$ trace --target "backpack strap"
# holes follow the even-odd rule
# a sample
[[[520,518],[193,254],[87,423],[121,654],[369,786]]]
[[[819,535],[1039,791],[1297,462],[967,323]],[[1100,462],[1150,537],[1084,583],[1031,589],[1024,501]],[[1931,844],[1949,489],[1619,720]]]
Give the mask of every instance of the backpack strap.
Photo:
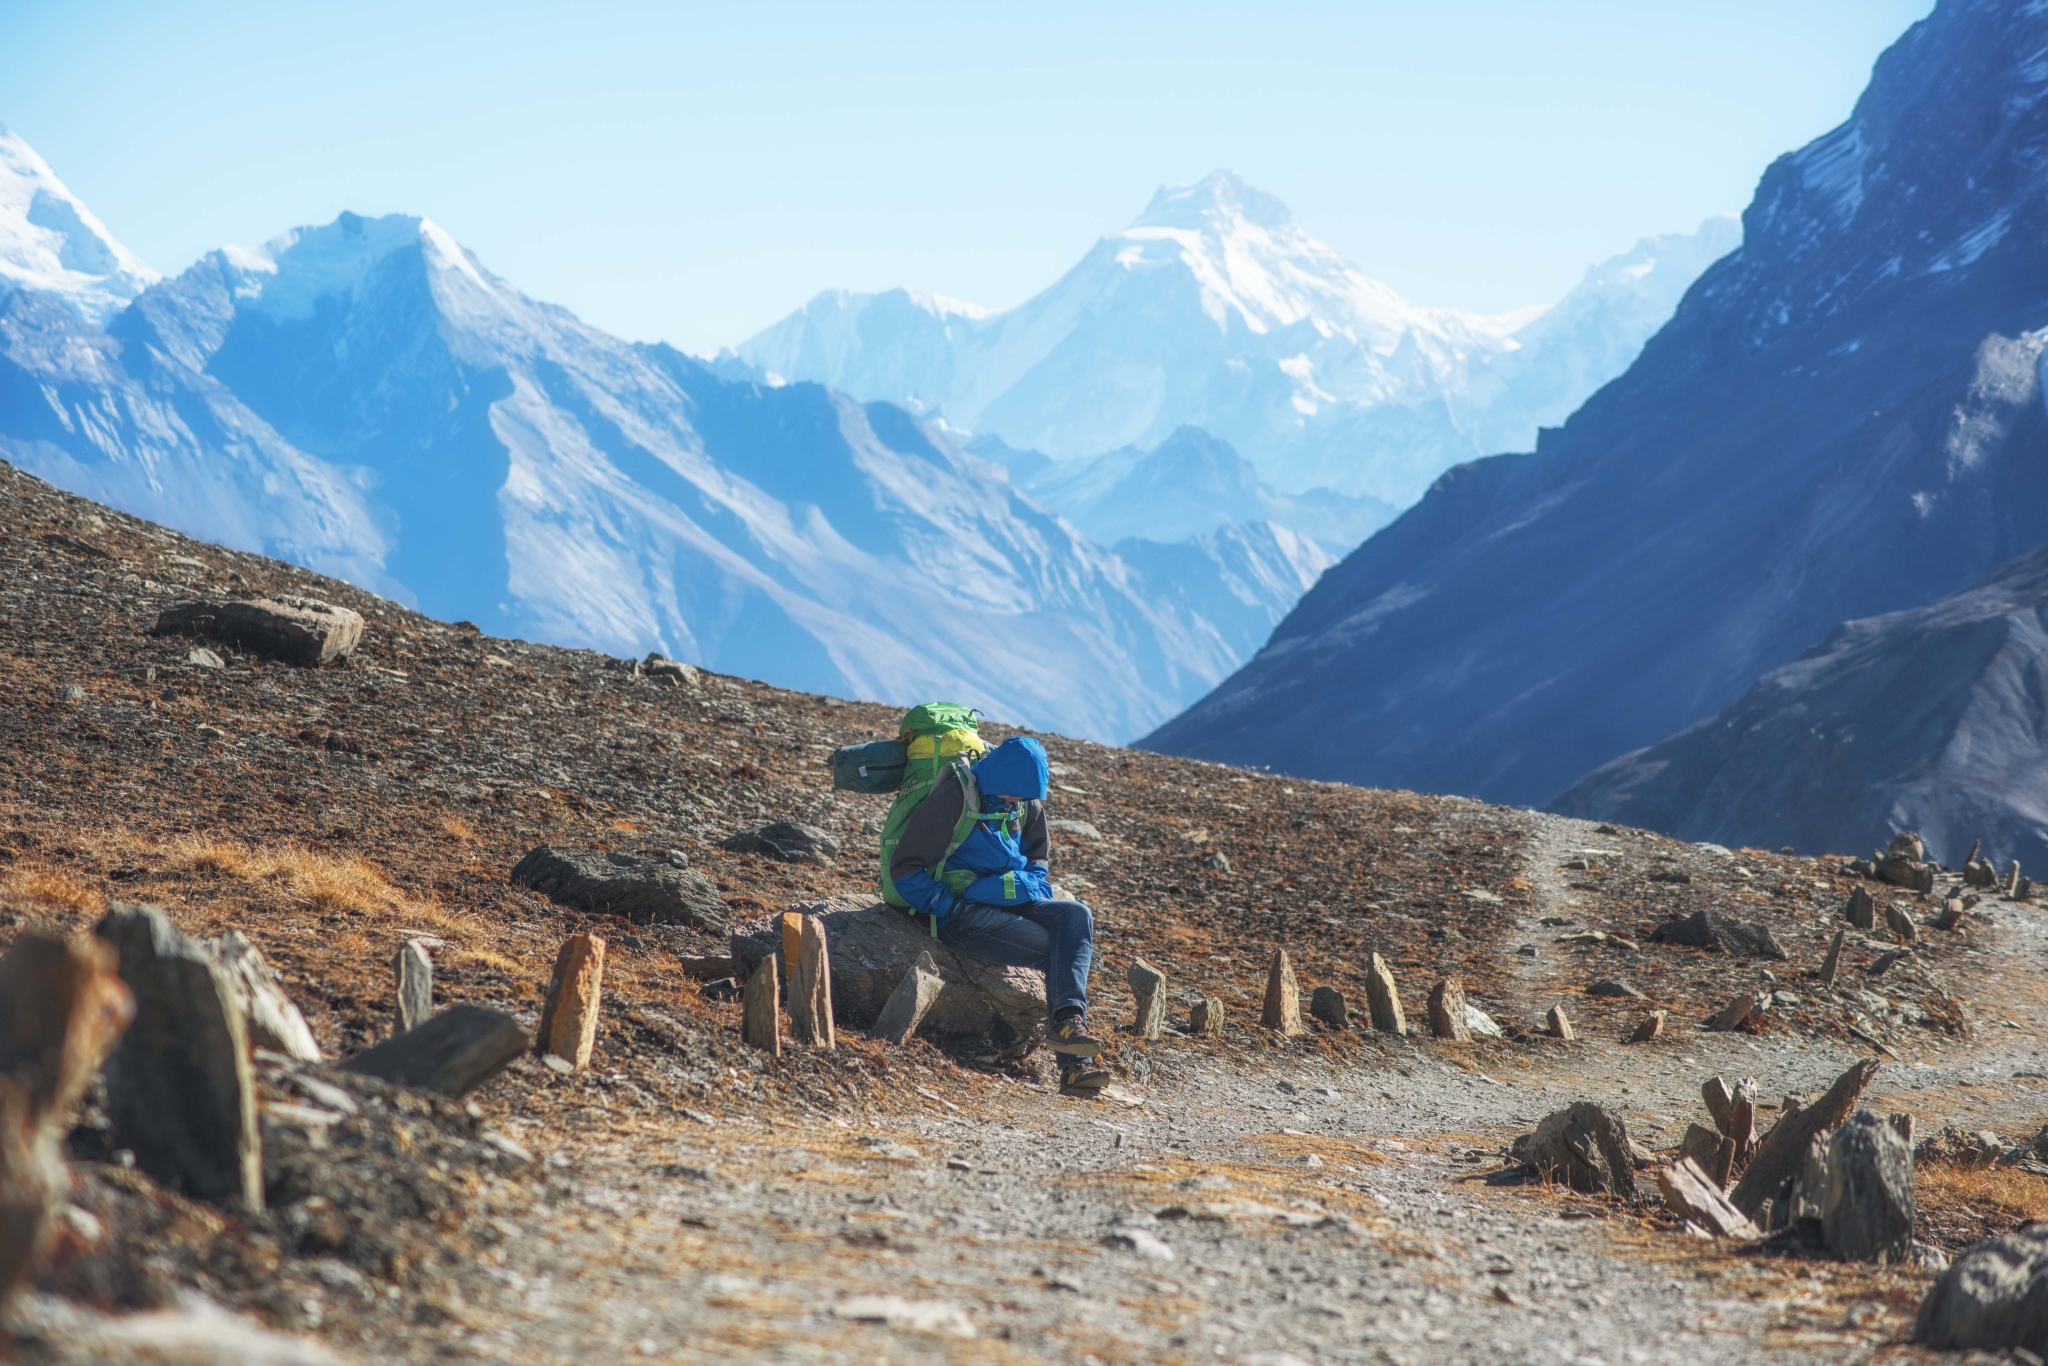
[[[955,874],[950,881],[944,865],[972,833],[981,820],[979,786],[971,766],[964,756],[955,756],[949,761],[947,769],[960,785],[963,797],[963,808],[945,851],[928,869],[933,878],[958,893],[964,890],[964,884],[954,885],[963,876],[971,883],[972,874]],[[931,938],[939,938],[937,916],[926,915]]]

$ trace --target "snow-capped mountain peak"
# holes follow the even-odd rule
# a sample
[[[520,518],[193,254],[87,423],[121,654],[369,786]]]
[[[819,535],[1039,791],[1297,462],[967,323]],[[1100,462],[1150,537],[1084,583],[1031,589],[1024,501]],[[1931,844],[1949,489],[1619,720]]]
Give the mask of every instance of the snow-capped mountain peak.
[[[464,248],[430,219],[400,214],[369,218],[347,211],[327,225],[296,228],[256,248],[228,247],[220,252],[238,302],[278,320],[312,318],[321,299],[355,297],[375,270],[398,253],[416,249],[433,275],[455,275],[487,293],[493,286]]]
[[[43,159],[19,136],[0,124],[0,295],[21,287],[60,298],[80,319],[98,326],[160,277],[114,237],[58,178]]]
[[[1153,449],[1186,424],[1228,441],[1276,488],[1297,493],[1320,485],[1405,505],[1449,466],[1493,451],[1521,448],[1627,365],[1701,269],[1727,246],[1727,233],[1648,241],[1621,262],[1596,267],[1555,320],[1543,309],[1484,315],[1415,304],[1305,231],[1279,199],[1220,169],[1190,185],[1160,188],[1130,225],[1101,238],[1067,274],[1021,306],[998,313],[947,312],[902,289],[874,295],[827,294],[737,347],[737,355],[764,373],[825,383],[863,398],[903,402],[963,429],[1066,462],[1126,447]]]

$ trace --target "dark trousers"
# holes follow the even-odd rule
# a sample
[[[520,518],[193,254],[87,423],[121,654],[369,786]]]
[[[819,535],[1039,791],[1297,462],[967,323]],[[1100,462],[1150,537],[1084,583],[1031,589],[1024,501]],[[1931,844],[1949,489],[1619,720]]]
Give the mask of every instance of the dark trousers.
[[[1025,903],[1011,909],[967,902],[939,923],[939,939],[966,956],[996,965],[1033,968],[1045,972],[1048,1009],[1052,1013],[1069,1006],[1086,1008],[1088,978],[1094,962],[1092,913],[1083,903],[1062,900]]]

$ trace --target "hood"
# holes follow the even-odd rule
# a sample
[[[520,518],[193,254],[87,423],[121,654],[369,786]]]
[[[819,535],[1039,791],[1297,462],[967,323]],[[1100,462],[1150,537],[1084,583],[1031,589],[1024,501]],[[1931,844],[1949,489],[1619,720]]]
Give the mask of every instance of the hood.
[[[995,747],[973,767],[976,779],[983,794],[988,797],[1000,795],[1029,799],[1043,799],[1048,792],[1049,763],[1047,754],[1040,742],[1030,737],[1014,737]]]

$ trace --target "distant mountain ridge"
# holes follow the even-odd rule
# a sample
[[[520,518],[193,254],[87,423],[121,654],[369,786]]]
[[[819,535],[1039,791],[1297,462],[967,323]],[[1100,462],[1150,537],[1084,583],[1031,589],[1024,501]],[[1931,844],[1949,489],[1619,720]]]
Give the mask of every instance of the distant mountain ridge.
[[[98,283],[23,271],[0,303],[0,457],[62,486],[224,543],[281,555],[494,632],[634,654],[649,650],[806,690],[904,702],[947,696],[1021,723],[1110,741],[1142,732],[1200,693],[1255,644],[1246,616],[1275,618],[1326,560],[1282,534],[1230,537],[1181,562],[1170,592],[1036,503],[939,428],[890,403],[861,403],[815,384],[761,385],[663,346],[629,345],[518,293],[427,219],[346,215],[254,248],[223,248],[106,314],[138,272],[119,251]],[[4,241],[49,245],[25,230],[25,197],[0,165],[0,205],[16,205]]]
[[[56,298],[87,324],[101,324],[160,277],[121,245],[55,175],[39,155],[18,136],[0,124],[0,295],[23,288]]]
[[[1404,506],[1446,467],[1490,451],[1523,445],[1623,369],[1704,267],[1737,244],[1733,219],[1710,219],[1697,233],[1646,239],[1625,256],[1596,267],[1559,306],[1489,317],[1413,304],[1301,230],[1281,201],[1220,170],[1194,185],[1161,189],[1131,226],[1100,240],[1067,275],[1021,306],[995,313],[898,289],[870,296],[831,291],[736,348],[740,357],[766,371],[942,414],[951,425],[1066,461],[1121,448],[1155,448],[1183,426],[1198,426],[1235,446],[1271,485],[1294,493],[1319,485]]]
[[[1708,270],[1633,365],[1527,453],[1476,461],[1446,472],[1422,502],[1322,577],[1255,658],[1210,696],[1143,742],[1152,748],[1330,778],[1540,805],[1606,761],[1656,743],[1720,711],[1843,621],[1924,607],[2040,543],[2048,515],[2033,337],[2048,321],[2048,111],[2048,5],[1944,0],[1883,55],[1847,123],[1768,168],[1744,217],[1743,246]]]
[[[1170,542],[1208,535],[1240,523],[1269,522],[1311,539],[1332,555],[1332,562],[1393,518],[1396,510],[1380,500],[1315,489],[1297,495],[1283,494],[1260,479],[1251,463],[1226,442],[1196,427],[1181,427],[1151,450],[1130,447],[1088,458],[1054,462],[1039,452],[1017,452],[995,437],[979,437],[966,443],[969,450],[1004,462],[1017,486],[1063,515],[1098,543],[1113,544],[1131,537]]]

